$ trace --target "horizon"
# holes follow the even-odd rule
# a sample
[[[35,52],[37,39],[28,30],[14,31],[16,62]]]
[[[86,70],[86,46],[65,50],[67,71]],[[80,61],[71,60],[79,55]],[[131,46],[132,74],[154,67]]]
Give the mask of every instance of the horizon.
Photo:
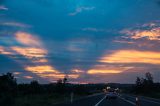
[[[64,1],[56,0],[1,0],[0,4],[0,68],[1,66],[0,75],[11,71],[19,83],[28,83],[33,80],[37,80],[41,84],[46,83],[44,84],[55,82],[59,79],[66,77],[73,83],[108,83],[106,82],[125,84],[134,84],[137,77],[144,77],[146,72],[150,72],[153,76],[155,82],[160,82],[160,46],[159,48],[160,40],[160,0],[112,0],[114,1],[106,0],[62,0]]]

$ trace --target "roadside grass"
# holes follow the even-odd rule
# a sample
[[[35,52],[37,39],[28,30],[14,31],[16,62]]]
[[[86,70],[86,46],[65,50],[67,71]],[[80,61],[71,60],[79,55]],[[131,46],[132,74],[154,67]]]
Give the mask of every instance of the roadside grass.
[[[65,95],[53,94],[33,94],[35,95],[31,95],[19,96],[15,98],[15,103],[14,103],[15,105],[13,106],[53,106],[55,104],[62,102],[68,101],[69,99],[69,95]]]
[[[32,95],[28,95],[22,96],[23,95],[15,97],[14,100],[14,106],[53,106],[53,105],[65,102],[70,102],[70,94],[64,94],[66,95],[62,94],[36,94]],[[74,98],[75,100],[81,98],[85,96],[88,96],[86,95],[74,95]]]
[[[142,94],[142,96],[151,97],[151,98],[160,99],[160,92],[156,92],[158,93],[145,94]]]

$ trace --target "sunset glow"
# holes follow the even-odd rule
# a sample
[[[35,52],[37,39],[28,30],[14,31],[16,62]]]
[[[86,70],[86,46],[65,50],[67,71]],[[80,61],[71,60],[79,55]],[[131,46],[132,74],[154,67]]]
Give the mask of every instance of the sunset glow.
[[[140,63],[155,64],[160,64],[160,52],[145,51],[129,50],[119,50],[117,51],[116,51],[109,55],[106,55],[100,59],[100,62],[111,63]]]
[[[12,55],[13,53],[7,50],[3,47],[0,46],[0,54],[7,55]]]
[[[40,77],[44,78],[48,78],[52,80],[53,79],[63,79],[65,77],[72,78],[70,79],[75,79],[79,77],[79,75],[77,74],[71,74],[67,75],[59,73],[60,74],[56,74],[52,73],[50,74],[40,74],[39,73]]]
[[[95,70],[93,69],[91,70],[90,70],[86,73],[91,74],[106,74],[115,73],[113,74],[121,73],[123,71],[117,70],[97,70],[99,69]]]
[[[41,46],[39,39],[32,35],[28,33],[24,32],[19,32],[15,33],[15,35],[17,37],[15,37],[17,41],[25,45],[32,46]]]
[[[22,55],[28,57],[26,58],[39,57],[44,57],[47,52],[45,50],[37,48],[33,48],[25,47],[27,48],[17,47],[11,47],[11,49]]]
[[[50,66],[36,66],[34,67],[26,67],[25,70],[30,71],[33,73],[46,73],[50,72],[59,73],[59,72],[55,70]]]
[[[31,76],[24,76],[24,78],[29,79],[33,79],[33,77]]]
[[[130,38],[135,39],[140,39],[144,38],[150,40],[160,40],[160,27],[156,27],[146,30],[130,30],[126,29],[121,32],[128,35],[132,35],[131,36]]]

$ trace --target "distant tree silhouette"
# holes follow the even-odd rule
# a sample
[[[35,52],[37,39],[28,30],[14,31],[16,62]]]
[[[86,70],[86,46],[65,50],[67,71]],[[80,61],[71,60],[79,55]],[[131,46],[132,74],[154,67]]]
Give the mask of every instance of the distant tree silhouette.
[[[32,80],[34,81],[31,81],[30,85],[33,86],[39,86],[39,84],[37,80]]]
[[[68,80],[65,76],[63,79],[63,84],[67,84],[66,83]]]
[[[142,82],[141,84],[141,80],[138,76],[137,78],[136,81],[136,86],[141,86]]]
[[[64,80],[60,79],[58,81],[57,79],[56,87],[56,91],[59,93],[64,93],[64,86],[63,81]]]
[[[30,87],[30,92],[34,94],[41,93],[42,88],[40,84],[39,84],[37,80],[33,80],[32,82],[31,80]]]
[[[61,79],[57,80],[56,87],[56,91],[60,93],[62,93],[66,92],[66,84],[68,80],[65,76],[63,79]]]
[[[148,71],[145,75],[146,79],[149,84],[153,84],[153,77],[151,73],[149,72]]]
[[[147,93],[145,92],[150,93],[153,91],[151,90],[154,86],[152,85],[154,85],[153,81],[153,77],[151,73],[150,72],[146,72],[148,73],[145,73],[145,78],[141,78],[137,77],[136,81],[136,85],[135,89],[136,93]]]
[[[62,85],[63,83],[62,79],[58,79],[60,80],[57,80],[57,85]]]
[[[140,77],[137,77],[136,82],[136,93],[137,93],[141,92],[142,88],[142,81]]]
[[[17,84],[16,80],[12,74],[13,73],[8,73],[6,74],[2,74],[4,75],[0,76],[0,92],[4,92],[2,93],[7,92],[15,93],[16,88]]]
[[[1,77],[0,75],[0,104],[4,106],[8,106],[14,103],[14,98],[12,98],[16,95],[17,91],[17,84],[16,80],[12,74],[13,73],[9,73],[5,74],[4,73]]]

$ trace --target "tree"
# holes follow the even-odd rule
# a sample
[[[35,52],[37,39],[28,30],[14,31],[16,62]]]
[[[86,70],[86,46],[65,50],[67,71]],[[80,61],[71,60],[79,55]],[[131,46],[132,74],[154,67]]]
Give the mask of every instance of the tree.
[[[136,93],[138,93],[142,91],[142,89],[143,79],[139,77],[137,77],[136,82],[136,89],[135,87],[136,91],[135,89]]]
[[[145,78],[141,78],[137,77],[136,81],[136,85],[135,90],[137,93],[147,93],[145,92],[150,93],[151,93],[152,90],[149,90],[153,88],[153,83],[154,85],[153,81],[153,77],[151,73],[150,72],[146,72],[148,73],[145,73]]]
[[[17,84],[16,80],[13,75],[12,73],[8,73],[6,74],[2,74],[4,75],[0,76],[0,104],[4,106],[11,105],[12,104],[13,106],[14,102],[14,98],[12,98],[16,95],[17,91]]]
[[[69,80],[66,78],[67,77],[63,78],[63,84],[67,84],[65,83]]]
[[[38,86],[39,84],[37,80],[33,80],[33,82],[32,80],[30,84],[33,86]]]
[[[57,79],[57,85],[62,85],[62,81],[63,82],[60,78],[58,81]]]
[[[15,93],[15,92],[17,85],[16,79],[14,77],[12,73],[8,73],[6,74],[2,74],[4,75],[0,76],[0,91],[3,92],[8,92]]]
[[[136,82],[136,86],[140,86],[142,83],[141,84],[141,79],[138,77],[137,76]]]
[[[34,80],[32,82],[31,80],[30,87],[30,92],[33,93],[40,93],[41,89],[41,87],[39,83],[37,82],[39,81]]]
[[[59,93],[63,93],[64,91],[64,85],[62,79],[58,79],[60,80],[57,80],[56,87],[56,91]]]
[[[62,79],[57,80],[56,89],[56,91],[60,93],[64,93],[66,90],[66,84],[68,80],[65,76],[62,81]]]
[[[148,71],[145,75],[146,79],[147,80],[149,84],[153,84],[153,77],[151,73],[149,72]]]

